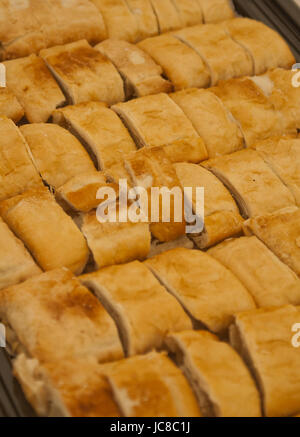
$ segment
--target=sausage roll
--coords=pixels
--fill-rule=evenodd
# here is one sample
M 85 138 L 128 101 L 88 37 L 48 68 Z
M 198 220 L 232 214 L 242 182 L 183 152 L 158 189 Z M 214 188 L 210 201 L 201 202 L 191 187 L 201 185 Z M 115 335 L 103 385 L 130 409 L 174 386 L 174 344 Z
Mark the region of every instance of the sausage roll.
M 24 354 L 19 354 L 13 363 L 13 371 L 21 386 L 25 394 L 27 399 L 33 407 L 38 415 L 46 417 L 118 417 L 122 414 L 113 398 L 112 391 L 104 374 L 104 369 L 111 364 L 99 364 L 94 357 L 82 357 L 70 360 L 51 361 L 42 364 L 35 358 L 28 357 Z
M 25 248 L 22 242 L 18 239 L 15 236 L 2 219 L 0 217 L 0 238 L 1 242 L 0 251 L 0 290 L 9 286 L 14 285 L 25 280 L 30 277 L 41 273 L 41 271 Z
M 114 397 L 123 416 L 128 417 L 199 417 L 201 414 L 194 395 L 191 388 L 182 373 L 170 359 L 163 353 L 151 352 L 150 354 L 128 358 L 111 365 L 104 370 L 112 389 Z
M 176 299 L 170 295 L 147 268 L 141 262 L 135 261 L 128 264 L 108 267 L 93 273 L 87 274 L 80 277 L 81 282 L 94 292 L 114 319 L 118 327 L 126 356 L 145 353 L 153 349 L 161 349 L 166 334 L 192 328 L 190 319 Z
M 60 88 L 42 59 L 35 55 L 5 62 L 7 81 L 7 85 L 15 94 L 24 109 L 27 120 L 31 123 L 47 122 L 54 110 L 65 103 L 65 98 Z
M 211 78 L 211 86 L 216 85 L 218 81 L 252 74 L 253 70 L 252 61 L 250 55 L 229 37 L 227 33 L 220 24 L 207 24 L 184 29 L 177 31 L 173 35 L 193 49 L 200 55 L 208 67 Z
M 230 193 L 213 173 L 198 165 L 186 163 L 178 163 L 174 165 L 178 177 L 183 188 L 188 187 L 192 188 L 192 198 L 189 199 L 192 205 L 194 214 L 201 210 L 202 205 L 204 208 L 204 227 L 202 232 L 197 234 L 191 233 L 189 236 L 200 249 L 204 249 L 213 245 L 227 238 L 237 236 L 241 234 L 243 221 L 236 204 Z M 196 190 L 201 186 L 204 190 L 204 205 L 198 204 L 199 200 L 196 196 Z
M 273 212 L 283 208 L 295 205 L 294 198 L 288 189 L 264 161 L 255 150 L 247 149 L 232 154 L 206 161 L 203 165 L 214 173 L 225 185 L 233 194 L 239 205 L 240 209 L 245 217 L 252 217 Z
M 53 121 L 58 124 L 69 129 L 73 133 L 81 140 L 91 154 L 98 169 L 108 169 L 121 162 L 126 154 L 136 150 L 135 144 L 129 133 L 117 115 L 103 103 L 99 102 L 89 102 L 72 106 L 68 106 L 58 110 L 53 113 Z
M 264 414 L 268 416 L 290 416 L 299 412 L 300 404 L 300 376 L 299 372 L 300 362 L 299 350 L 293 344 L 293 326 L 299 322 L 300 316 L 300 307 L 284 306 L 279 308 L 254 310 L 236 315 L 235 321 L 230 330 L 231 343 L 243 357 L 255 376 L 261 395 Z
M 162 67 L 156 64 L 148 54 L 137 46 L 124 41 L 108 39 L 97 45 L 95 49 L 99 50 L 103 55 L 107 56 L 116 67 L 124 80 L 126 97 L 128 99 L 135 97 L 140 97 L 151 94 L 156 94 L 162 92 L 172 92 L 172 86 L 170 82 L 162 77 Z
M 21 134 L 19 130 L 13 122 L 7 118 L 0 115 L 0 191 L 0 201 L 5 199 L 22 193 L 27 189 L 43 186 L 41 178 L 35 168 L 31 158 L 29 148 L 24 138 Z
M 38 123 L 36 124 L 29 124 L 21 126 L 20 129 L 29 146 L 36 167 L 44 180 L 52 187 L 57 188 L 64 184 L 74 176 L 84 172 L 97 172 L 91 159 L 85 149 L 73 135 L 63 128 L 54 124 Z
M 229 111 L 219 98 L 209 91 L 196 89 L 189 89 L 169 95 L 181 108 L 185 114 L 190 120 L 200 136 L 204 141 L 210 158 L 231 153 L 244 148 L 244 140 L 238 124 L 234 119 Z
M 185 331 L 180 333 L 174 333 L 168 336 L 166 342 L 168 348 L 171 353 L 175 354 L 177 363 L 183 371 L 189 382 L 193 388 L 198 400 L 203 415 L 213 417 L 257 417 L 261 416 L 260 400 L 258 391 L 249 371 L 241 358 L 233 348 L 225 342 L 221 342 L 218 337 L 206 331 Z
M 135 41 L 139 41 L 144 39 L 158 34 L 159 33 L 157 17 L 156 16 L 151 3 L 151 0 L 125 0 L 131 12 L 134 16 L 136 20 L 137 24 L 138 32 L 138 39 Z
M 235 18 L 235 19 L 227 21 L 223 24 L 233 39 L 251 55 L 254 66 L 254 74 L 261 74 L 270 69 L 280 67 L 290 69 L 295 62 L 295 59 L 288 45 L 278 33 L 261 22 L 247 18 Z
M 5 200 L 0 203 L 0 214 L 18 238 L 22 240 L 40 266 L 44 270 L 51 270 L 58 267 L 67 267 L 75 273 L 80 274 L 83 270 L 88 260 L 89 252 L 84 237 L 72 220 L 55 201 L 53 195 L 44 187 L 42 188 L 29 190 L 18 196 Z
M 250 292 L 254 299 L 258 307 L 264 307 L 279 306 L 289 304 L 300 305 L 300 280 L 296 274 L 287 265 L 282 263 L 257 237 L 253 236 L 228 240 L 216 246 L 207 252 L 214 257 L 226 267 L 231 270 Z
M 174 86 L 175 90 L 180 90 L 192 87 L 198 87 L 200 88 L 209 86 L 210 82 L 210 73 L 202 59 L 196 52 L 170 34 L 166 34 L 144 40 L 137 45 L 146 52 L 153 58 L 155 62 L 161 66 L 165 75 L 171 82 Z M 177 62 L 179 58 L 181 61 Z
M 134 14 L 132 13 L 126 0 L 91 0 L 101 13 L 104 19 L 107 31 L 108 37 L 112 39 L 123 40 L 134 43 L 139 40 L 139 27 Z
M 263 216 L 255 217 L 248 220 L 244 223 L 244 232 L 248 235 L 255 235 L 262 241 L 286 264 L 300 276 L 300 208 L 292 207 Z
M 200 326 L 204 326 L 213 332 L 222 334 L 226 331 L 233 319 L 233 315 L 240 311 L 244 311 L 255 308 L 254 300 L 239 280 L 219 262 L 204 252 L 182 248 L 178 248 L 161 254 L 144 262 L 158 278 L 163 285 L 179 300 L 194 322 L 196 327 Z
M 100 362 L 106 362 L 122 358 L 123 354 L 121 345 L 115 323 L 95 296 L 75 278 L 68 269 L 63 268 L 53 270 L 31 278 L 21 284 L 12 286 L 1 291 L 0 296 L 0 318 L 7 328 L 8 336 L 8 347 L 13 356 L 22 352 L 42 363 L 68 361 L 78 358 L 86 358 L 93 357 Z
M 65 93 L 69 104 L 74 104 L 91 101 L 101 101 L 112 104 L 125 100 L 123 82 L 118 72 L 112 63 L 98 51 L 92 48 L 85 39 L 77 42 L 42 50 L 40 54 Z
M 181 16 L 178 11 L 172 0 L 150 0 L 154 11 L 157 18 L 158 22 L 159 33 L 163 33 L 178 29 L 184 26 L 184 22 L 181 20 Z
M 148 96 L 127 102 L 114 105 L 112 109 L 119 114 L 133 136 L 139 148 L 147 145 L 147 147 L 163 146 L 166 153 L 172 162 L 188 161 L 197 163 L 207 158 L 207 151 L 203 141 L 199 136 L 194 128 L 183 112 L 167 94 L 159 94 L 154 96 Z
M 181 27 L 186 27 L 195 25 L 203 23 L 203 18 L 202 9 L 200 4 L 198 0 L 172 0 L 180 16 L 181 21 L 183 26 Z
M 117 211 L 117 218 L 115 222 L 107 222 L 103 223 L 98 220 L 95 210 L 83 215 L 81 229 L 86 239 L 93 256 L 94 261 L 97 269 L 110 265 L 126 263 L 137 259 L 144 260 L 150 250 L 151 236 L 148 223 L 141 222 L 133 223 L 129 221 L 123 223 L 119 219 L 119 211 Z

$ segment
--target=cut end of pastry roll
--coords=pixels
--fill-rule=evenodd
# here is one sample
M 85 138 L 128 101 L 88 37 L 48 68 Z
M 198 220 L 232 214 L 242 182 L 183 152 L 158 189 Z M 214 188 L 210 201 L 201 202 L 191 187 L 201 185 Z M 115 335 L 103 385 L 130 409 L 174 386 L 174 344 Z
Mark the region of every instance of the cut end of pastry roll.
M 236 315 L 235 321 L 230 330 L 230 340 L 235 349 L 242 355 L 256 379 L 261 394 L 264 414 L 272 417 L 281 416 L 292 416 L 299 411 L 300 403 L 299 388 L 300 384 L 298 371 L 300 363 L 300 358 L 298 350 L 292 343 L 293 335 L 292 327 L 299 322 L 299 308 L 291 305 L 277 308 L 255 310 Z
M 114 364 L 105 372 L 113 392 L 116 401 L 123 415 L 127 417 L 199 417 L 201 414 L 192 390 L 181 372 L 169 358 L 163 353 L 152 352 L 146 355 L 129 358 Z
M 191 250 L 183 248 L 178 248 L 161 254 L 144 262 L 167 289 L 172 294 L 177 298 L 186 311 L 191 317 L 195 327 L 208 328 L 210 331 L 221 334 L 225 333 L 233 319 L 233 315 L 237 312 L 255 308 L 254 300 L 246 289 L 236 277 L 220 263 L 205 253 L 197 250 Z M 186 275 L 187 270 L 191 273 Z
M 64 209 L 81 212 L 88 212 L 98 207 L 105 199 L 103 196 L 101 200 L 97 194 L 99 189 L 101 188 L 108 193 L 110 189 L 114 190 L 117 200 L 118 196 L 118 185 L 114 183 L 110 182 L 108 178 L 104 172 L 100 172 L 92 171 L 94 172 L 81 173 L 73 177 L 57 189 L 55 194 L 58 201 L 64 208 Z
M 48 363 L 41 365 L 37 359 L 27 357 L 21 353 L 14 361 L 13 366 L 14 374 L 20 383 L 28 401 L 33 407 L 38 415 L 46 417 L 119 417 L 121 414 L 113 398 L 110 387 L 103 374 L 102 366 L 92 359 L 72 360 L 68 360 L 62 361 L 58 364 Z
M 169 351 L 175 355 L 177 363 L 183 371 L 194 391 L 199 403 L 201 411 L 204 416 L 215 417 L 256 417 L 261 416 L 260 401 L 259 395 L 254 381 L 251 376 L 249 371 L 237 353 L 226 343 L 220 341 L 218 337 L 205 331 L 187 331 L 169 335 L 166 340 L 166 345 Z M 239 383 L 235 384 L 238 378 Z
M 116 322 L 123 345 L 125 355 L 130 356 L 145 353 L 155 349 L 161 349 L 165 335 L 171 332 L 178 332 L 192 327 L 191 321 L 175 298 L 171 296 L 144 264 L 135 261 L 124 265 L 109 267 L 80 277 L 81 282 L 93 291 L 100 300 Z

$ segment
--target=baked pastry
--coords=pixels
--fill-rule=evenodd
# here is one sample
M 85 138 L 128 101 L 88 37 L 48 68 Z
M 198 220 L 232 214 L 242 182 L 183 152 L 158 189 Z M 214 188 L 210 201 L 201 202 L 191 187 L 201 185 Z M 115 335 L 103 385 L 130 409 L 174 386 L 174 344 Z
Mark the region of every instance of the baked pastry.
M 255 308 L 255 304 L 251 296 L 238 279 L 218 261 L 201 251 L 178 248 L 161 254 L 151 259 L 145 261 L 146 266 L 157 276 L 160 281 L 167 289 L 171 293 L 177 298 L 194 322 L 196 327 L 205 327 L 213 332 L 222 334 L 226 331 L 233 319 L 233 314 Z
M 232 154 L 206 161 L 203 165 L 214 173 L 225 185 L 232 193 L 238 203 L 244 217 L 252 217 L 273 212 L 283 208 L 295 205 L 294 198 L 287 188 L 270 168 L 256 151 L 249 149 L 236 152 Z
M 145 353 L 155 349 L 161 349 L 165 335 L 171 332 L 176 332 L 193 328 L 190 319 L 176 299 L 170 295 L 146 267 L 137 260 L 128 264 L 108 267 L 99 271 L 81 276 L 80 279 L 83 284 L 94 292 L 114 319 L 118 327 L 126 356 L 130 356 Z
M 35 55 L 32 55 L 27 57 L 5 62 L 7 81 L 7 85 L 15 94 L 24 109 L 27 120 L 31 123 L 47 122 L 54 110 L 65 103 L 65 99 L 64 95 L 42 59 Z
M 255 235 L 286 264 L 300 276 L 300 208 L 292 207 L 263 216 L 255 217 L 249 220 L 244 223 L 244 231 L 246 235 Z
M 141 222 L 137 223 L 133 223 L 129 221 L 123 223 L 119 219 L 119 210 L 115 222 L 107 222 L 103 223 L 98 220 L 97 215 L 95 211 L 91 211 L 83 216 L 81 229 L 86 239 L 93 256 L 94 261 L 97 269 L 110 265 L 126 263 L 138 259 L 142 260 L 145 259 L 150 249 L 151 236 L 148 223 Z
M 119 417 L 121 413 L 113 398 L 112 392 L 103 372 L 103 368 L 111 364 L 100 364 L 92 357 L 85 357 L 69 360 L 61 360 L 58 362 L 48 362 L 41 365 L 37 359 L 28 357 L 24 354 L 20 354 L 13 362 L 13 368 L 14 374 L 18 380 L 28 400 L 35 410 L 40 416 L 53 417 Z
M 0 115 L 5 116 L 11 119 L 16 123 L 20 121 L 24 115 L 24 111 L 17 98 L 14 93 L 7 88 L 0 88 Z
M 159 241 L 164 242 L 175 240 L 185 234 L 184 200 L 181 186 L 174 169 L 163 148 L 157 147 L 151 148 L 144 148 L 128 156 L 125 161 L 125 165 L 132 179 L 134 186 L 143 188 L 147 193 L 147 198 L 143 200 L 141 192 L 139 193 L 142 212 L 145 208 L 145 214 L 151 223 L 150 228 L 152 233 Z M 168 206 L 166 200 L 162 198 L 164 191 L 169 203 L 169 210 L 165 210 Z M 165 191 L 169 189 L 169 194 Z M 169 216 L 165 217 L 166 213 Z
M 186 117 L 183 112 L 168 95 L 162 93 L 152 96 L 148 96 L 115 105 L 112 108 L 122 119 L 134 138 L 138 147 L 148 146 L 147 147 L 163 146 L 164 150 L 172 162 L 178 162 L 185 161 L 197 163 L 207 158 L 207 152 L 203 141 L 198 135 L 191 123 Z
M 261 140 L 276 135 L 281 135 L 284 133 L 283 129 L 282 116 L 280 112 L 276 110 L 271 102 L 253 80 L 246 78 L 234 79 L 220 82 L 217 87 L 211 89 L 223 102 L 231 112 L 234 117 L 240 124 L 245 140 L 247 146 L 249 147 Z
M 221 100 L 209 91 L 196 89 L 188 89 L 169 95 L 181 108 L 185 114 L 190 120 L 200 136 L 203 139 L 210 158 L 231 153 L 244 148 L 244 138 L 236 121 Z
M 163 353 L 152 352 L 146 355 L 132 357 L 121 361 L 110 366 L 105 372 L 113 392 L 114 397 L 122 413 L 126 417 L 199 417 L 201 414 L 191 388 L 181 372 L 169 358 Z
M 122 358 L 123 354 L 121 345 L 116 327 L 112 319 L 95 296 L 75 278 L 69 270 L 63 268 L 53 270 L 31 278 L 24 282 L 1 291 L 0 296 L 0 316 L 8 331 L 8 346 L 13 355 L 23 352 L 29 357 L 35 358 L 41 363 L 58 363 L 62 361 L 72 361 L 73 359 L 94 357 L 99 362 L 104 362 Z
M 124 156 L 128 153 L 136 150 L 135 144 L 127 130 L 117 115 L 104 104 L 100 102 L 91 102 L 72 106 L 68 106 L 58 110 L 53 113 L 53 121 L 58 124 L 67 128 L 82 140 L 91 154 L 98 169 L 108 169 L 122 161 Z
M 267 72 L 266 74 L 259 76 L 255 76 L 251 78 L 264 93 L 272 104 L 276 110 L 280 111 L 280 119 L 283 131 L 294 133 L 298 129 L 300 129 L 300 110 L 299 106 L 300 92 L 300 88 L 293 85 L 293 78 L 295 74 L 295 71 L 286 70 L 278 68 Z
M 204 23 L 210 23 L 217 22 L 229 19 L 234 17 L 234 13 L 233 9 L 229 0 L 196 0 L 199 2 L 202 9 L 203 19 Z
M 287 265 L 282 263 L 257 237 L 253 236 L 228 240 L 214 247 L 208 251 L 209 255 L 213 256 L 233 273 L 244 285 L 249 291 L 253 297 L 258 307 L 263 307 L 280 306 L 288 304 L 300 305 L 300 280 L 297 276 Z
M 100 188 L 113 188 L 118 198 L 118 186 L 114 183 L 110 181 L 104 172 L 90 171 L 85 173 L 81 173 L 73 177 L 57 189 L 55 194 L 58 201 L 63 207 L 66 210 L 84 212 L 88 212 L 98 207 L 101 202 L 101 199 L 97 199 L 97 193 Z
M 241 358 L 230 345 L 224 342 L 220 341 L 218 337 L 206 331 L 184 331 L 186 332 L 173 333 L 167 337 L 166 342 L 169 351 L 176 356 L 178 365 L 180 366 L 196 394 L 201 411 L 204 416 L 215 417 L 257 417 L 261 416 L 261 411 L 259 394 L 254 381 L 251 376 L 249 371 Z
M 273 137 L 258 143 L 253 146 L 266 162 L 289 189 L 293 195 L 298 206 L 300 206 L 300 139 L 293 136 L 284 136 L 282 137 Z
M 75 273 L 80 274 L 83 270 L 87 262 L 89 254 L 87 245 L 84 238 L 72 220 L 55 201 L 53 196 L 45 187 L 29 190 L 18 196 L 5 200 L 0 203 L 0 213 L 2 217 L 12 230 L 16 236 L 22 240 L 31 253 L 34 258 L 43 270 L 50 270 L 60 267 L 67 267 Z
M 160 242 L 158 239 L 154 238 L 152 239 L 150 252 L 149 252 L 147 257 L 148 259 L 167 251 L 180 247 L 181 248 L 193 249 L 194 248 L 194 244 L 192 240 L 186 235 L 183 235 L 175 240 L 174 240 L 166 242 Z
M 233 198 L 229 192 L 214 174 L 198 165 L 186 163 L 176 163 L 174 166 L 182 188 L 187 187 L 192 188 L 192 195 L 190 199 L 193 209 L 194 215 L 204 207 L 204 227 L 201 233 L 192 233 L 189 235 L 199 249 L 205 249 L 227 238 L 237 236 L 242 232 L 243 219 L 240 215 L 238 208 Z M 196 189 L 203 186 L 204 192 L 204 205 L 198 204 L 199 200 L 196 196 Z M 203 217 L 199 217 L 199 221 L 203 221 Z
M 77 139 L 73 135 L 63 128 L 55 124 L 38 123 L 34 124 L 26 124 L 20 127 L 21 132 L 28 144 L 33 158 L 34 164 L 44 180 L 52 187 L 57 188 L 64 184 L 74 176 L 84 172 L 97 172 L 87 152 Z
M 28 145 L 13 121 L 5 117 L 0 116 L 0 172 L 0 201 L 7 198 L 20 194 L 27 189 L 43 186 L 42 181 L 32 162 Z
M 0 217 L 0 239 L 2 243 L 0 247 L 0 290 L 11 285 L 13 285 L 23 281 L 32 276 L 40 274 L 41 271 L 25 248 L 22 242 L 18 239 L 15 236 Z
M 178 12 L 180 17 L 181 22 L 184 27 L 192 26 L 197 24 L 201 24 L 203 22 L 203 18 L 202 9 L 198 0 L 173 0 L 174 5 Z
M 131 12 L 134 16 L 136 20 L 137 24 L 138 32 L 138 39 L 135 41 L 139 41 L 144 39 L 159 34 L 158 23 L 157 18 L 155 14 L 150 0 L 125 0 Z
M 170 34 L 166 34 L 144 40 L 139 43 L 138 46 L 152 57 L 156 63 L 162 67 L 165 75 L 171 82 L 174 86 L 175 90 L 179 90 L 192 87 L 197 87 L 201 88 L 210 85 L 210 72 L 200 56 L 193 50 Z M 181 62 L 177 62 L 179 58 Z
M 235 318 L 235 322 L 232 326 L 230 334 L 232 344 L 246 360 L 256 378 L 262 400 L 264 415 L 269 416 L 290 416 L 299 412 L 300 404 L 300 383 L 299 374 L 300 358 L 299 349 L 293 347 L 292 340 L 293 334 L 292 327 L 300 320 L 300 307 L 284 306 L 276 309 L 261 309 L 238 314 Z
M 101 13 L 104 19 L 105 24 L 107 30 L 108 38 L 114 39 L 123 40 L 134 43 L 139 40 L 139 27 L 135 17 L 133 13 L 132 13 L 126 0 L 91 0 Z
M 106 37 L 106 31 L 102 17 L 92 3 L 86 0 L 70 0 L 66 1 L 56 0 L 26 0 L 26 2 L 3 0 L 0 5 L 0 38 L 1 44 L 0 59 L 9 59 L 26 56 L 32 53 L 38 53 L 41 49 L 58 44 L 63 44 L 85 38 L 93 45 Z
M 254 67 L 254 74 L 261 74 L 270 69 L 280 67 L 290 69 L 295 62 L 295 59 L 288 45 L 278 33 L 261 22 L 247 18 L 237 18 L 224 22 L 223 24 L 233 39 L 251 55 Z
M 162 77 L 162 67 L 155 63 L 151 57 L 137 46 L 124 41 L 114 40 L 110 38 L 95 46 L 95 49 L 100 51 L 104 56 L 108 57 L 118 70 L 124 80 L 126 99 L 129 99 L 133 97 L 140 97 L 151 94 L 156 94 L 162 92 L 171 92 L 173 88 L 171 83 Z
M 209 69 L 211 80 L 211 86 L 215 85 L 218 81 L 252 74 L 253 70 L 252 61 L 250 55 L 243 48 L 233 41 L 224 29 L 222 25 L 218 24 L 208 24 L 204 26 L 200 25 L 180 30 L 174 33 L 175 37 L 186 44 L 197 52 L 202 58 Z
M 125 100 L 123 82 L 118 72 L 112 63 L 98 51 L 92 48 L 85 39 L 77 42 L 42 50 L 40 54 L 65 93 L 69 104 L 74 104 L 91 101 L 101 101 L 112 104 Z
M 168 32 L 181 28 L 184 24 L 181 19 L 181 17 L 179 13 L 172 0 L 150 0 L 154 11 L 157 18 L 158 22 L 159 33 L 163 33 Z

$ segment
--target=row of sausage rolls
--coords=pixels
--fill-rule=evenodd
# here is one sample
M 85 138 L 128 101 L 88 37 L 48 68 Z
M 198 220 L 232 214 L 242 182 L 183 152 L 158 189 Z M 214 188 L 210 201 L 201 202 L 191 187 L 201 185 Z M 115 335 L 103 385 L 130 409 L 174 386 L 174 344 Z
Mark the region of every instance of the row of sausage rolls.
M 229 0 L 70 0 L 24 0 L 20 1 L 10 0 L 0 0 L 0 60 L 17 58 L 36 53 L 45 48 L 77 41 L 84 38 L 93 45 L 107 38 L 119 39 L 134 43 L 151 36 L 192 25 L 203 23 L 219 22 L 233 17 L 234 13 Z
M 40 56 L 34 55 L 4 62 L 7 79 L 7 88 L 0 89 L 0 112 L 17 122 L 25 115 L 27 120 L 31 123 L 47 121 L 55 109 L 66 104 L 72 105 L 92 101 L 101 101 L 111 105 L 138 97 L 181 90 L 189 88 L 205 88 L 216 85 L 219 81 L 237 77 L 260 75 L 273 68 L 291 68 L 296 62 L 287 45 L 277 33 L 263 24 L 246 18 L 238 18 L 218 24 L 208 24 L 187 28 L 180 31 L 146 39 L 135 45 L 124 41 L 108 39 L 92 48 L 86 40 L 79 41 L 42 50 Z
M 212 254 L 186 249 L 175 249 L 142 263 L 137 261 L 107 268 L 76 278 L 66 268 L 53 270 L 1 291 L 0 296 L 0 316 L 7 329 L 8 348 L 13 359 L 14 371 L 29 401 L 39 415 L 88 416 L 165 416 L 169 417 L 230 416 L 291 416 L 300 412 L 299 352 L 293 343 L 293 327 L 299 323 L 300 307 L 287 302 L 295 300 L 297 288 L 299 305 L 299 280 L 255 237 L 245 237 L 228 242 L 241 250 L 237 265 L 240 271 L 239 279 Z M 290 282 L 289 296 L 268 275 L 273 272 L 285 284 L 288 277 Z M 257 304 L 260 299 L 267 301 L 267 294 L 274 304 L 265 308 Z M 246 288 L 247 276 L 253 279 L 251 287 Z M 263 279 L 264 289 L 258 277 Z M 169 358 L 163 350 L 169 351 Z

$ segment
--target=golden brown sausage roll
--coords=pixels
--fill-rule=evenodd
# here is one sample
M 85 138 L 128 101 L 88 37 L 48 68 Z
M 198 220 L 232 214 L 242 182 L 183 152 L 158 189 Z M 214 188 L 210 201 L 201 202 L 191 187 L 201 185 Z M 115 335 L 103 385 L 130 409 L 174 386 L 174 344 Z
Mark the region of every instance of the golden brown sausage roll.
M 17 98 L 13 92 L 7 88 L 0 88 L 0 114 L 7 117 L 11 119 L 16 123 L 21 120 L 24 115 L 24 111 Z
M 260 309 L 239 314 L 235 317 L 235 321 L 231 328 L 231 343 L 244 358 L 254 375 L 261 394 L 264 414 L 268 416 L 290 416 L 296 414 L 300 407 L 300 379 L 299 374 L 300 358 L 299 349 L 293 345 L 293 329 L 295 324 L 299 323 L 300 315 L 300 307 L 286 306 L 274 309 Z
M 83 236 L 75 224 L 72 220 L 55 201 L 53 195 L 44 187 L 42 188 L 29 190 L 20 195 L 1 202 L 0 205 L 0 214 L 19 239 L 22 240 L 40 266 L 45 270 L 51 270 L 58 267 L 67 267 L 74 272 L 80 274 L 83 270 L 87 262 L 89 254 L 87 245 Z
M 222 333 L 226 331 L 233 319 L 233 315 L 240 311 L 244 311 L 255 308 L 255 304 L 253 299 L 246 289 L 238 279 L 220 263 L 202 251 L 179 248 L 161 254 L 144 262 L 158 278 L 162 283 L 179 301 L 183 306 L 197 326 L 204 326 L 216 333 Z
M 164 337 L 171 332 L 178 332 L 192 327 L 190 319 L 176 299 L 171 295 L 167 291 L 144 265 L 137 260 L 128 264 L 113 266 L 80 277 L 81 282 L 94 292 L 114 319 L 118 327 L 126 356 L 140 354 L 162 348 Z
M 260 400 L 258 391 L 248 369 L 241 358 L 229 344 L 220 341 L 218 337 L 206 331 L 186 331 L 179 333 L 174 333 L 168 336 L 166 341 L 168 349 L 171 353 L 175 354 L 177 363 L 181 368 L 193 388 L 198 400 L 203 415 L 215 417 L 254 417 L 261 416 Z

